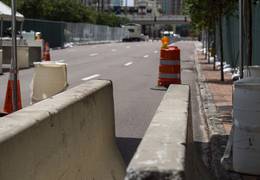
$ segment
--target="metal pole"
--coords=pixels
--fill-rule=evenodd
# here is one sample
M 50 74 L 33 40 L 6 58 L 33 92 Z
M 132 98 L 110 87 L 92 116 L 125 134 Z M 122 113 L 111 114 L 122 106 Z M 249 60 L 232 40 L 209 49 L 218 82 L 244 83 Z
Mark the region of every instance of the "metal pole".
M 224 63 L 224 56 L 223 51 L 224 53 L 223 48 L 223 36 L 222 21 L 222 17 L 220 14 L 219 21 L 219 25 L 220 41 L 220 50 L 221 62 L 221 66 L 220 64 L 221 68 L 221 81 L 224 81 L 224 71 L 223 67 L 224 69 L 223 65 L 224 67 L 223 61 Z
M 252 4 L 251 0 L 249 0 L 248 3 L 248 19 L 247 17 L 248 21 L 247 35 L 248 41 L 248 48 L 247 46 L 248 52 L 247 50 L 248 54 L 247 56 L 248 58 L 248 66 L 252 66 L 253 62 L 251 61 L 253 61 L 252 57 L 253 49 L 252 50 L 253 46 L 253 41 L 252 37 L 253 39 L 252 25 L 253 21 L 252 23 Z
M 239 58 L 240 62 L 240 78 L 243 78 L 244 62 L 244 53 L 243 46 L 244 48 L 243 44 L 244 42 L 243 29 L 243 24 L 244 22 L 243 17 L 244 11 L 243 13 L 244 7 L 243 9 L 244 1 L 245 0 L 239 0 L 239 44 L 240 54 Z
M 101 12 L 105 11 L 104 10 L 104 0 L 101 0 Z
M 1 43 L 0 44 L 2 50 L 3 47 L 3 18 L 1 18 Z
M 12 51 L 11 62 L 10 77 L 11 83 L 13 80 L 12 97 L 13 111 L 17 111 L 18 110 L 18 106 L 17 89 L 18 76 L 17 59 L 17 49 L 16 32 L 16 0 L 12 0 Z

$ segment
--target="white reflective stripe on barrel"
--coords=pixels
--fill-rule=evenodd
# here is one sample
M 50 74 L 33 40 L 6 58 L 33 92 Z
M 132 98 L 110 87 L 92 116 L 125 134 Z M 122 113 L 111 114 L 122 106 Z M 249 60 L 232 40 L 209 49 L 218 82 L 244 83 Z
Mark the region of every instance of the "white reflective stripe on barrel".
M 160 60 L 160 64 L 163 65 L 180 65 L 180 61 L 178 60 Z
M 159 78 L 170 78 L 168 79 L 172 78 L 176 78 L 179 79 L 180 78 L 180 74 L 179 73 L 177 74 L 171 74 L 159 73 Z

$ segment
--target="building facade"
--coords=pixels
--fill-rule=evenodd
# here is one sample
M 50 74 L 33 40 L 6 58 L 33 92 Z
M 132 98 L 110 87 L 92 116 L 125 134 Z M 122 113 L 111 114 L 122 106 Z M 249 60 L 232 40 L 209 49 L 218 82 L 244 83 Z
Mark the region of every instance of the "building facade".
M 159 0 L 162 8 L 162 14 L 167 15 L 181 15 L 182 13 L 182 0 Z
M 138 10 L 138 14 L 141 15 L 148 15 L 159 16 L 160 14 L 161 5 L 159 1 L 160 0 L 135 0 L 134 3 L 135 8 L 139 9 Z
M 107 10 L 111 9 L 111 7 L 112 1 L 110 0 L 80 0 L 80 2 L 86 6 L 96 8 L 94 9 L 101 10 Z
M 112 0 L 111 2 L 111 6 L 115 7 L 119 7 L 120 5 L 120 7 L 124 6 L 125 2 L 124 4 L 124 0 Z

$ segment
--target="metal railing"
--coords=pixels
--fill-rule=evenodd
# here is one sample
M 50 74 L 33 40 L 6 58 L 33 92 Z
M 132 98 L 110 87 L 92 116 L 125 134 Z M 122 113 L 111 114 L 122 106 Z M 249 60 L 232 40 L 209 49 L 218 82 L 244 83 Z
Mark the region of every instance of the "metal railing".
M 127 36 L 128 32 L 126 29 L 118 27 L 113 27 L 84 23 L 72 23 L 57 21 L 52 21 L 33 19 L 25 19 L 24 28 L 25 31 L 30 32 L 30 31 L 41 32 L 44 40 L 48 41 L 51 47 L 63 47 L 65 43 L 69 43 L 72 42 L 76 43 L 102 41 L 122 41 L 123 37 Z
M 68 42 L 84 42 L 103 41 L 119 41 L 123 39 L 123 37 L 127 35 L 127 31 L 125 29 L 117 27 L 112 27 L 100 25 L 96 25 L 83 23 L 66 23 L 65 30 L 65 41 Z

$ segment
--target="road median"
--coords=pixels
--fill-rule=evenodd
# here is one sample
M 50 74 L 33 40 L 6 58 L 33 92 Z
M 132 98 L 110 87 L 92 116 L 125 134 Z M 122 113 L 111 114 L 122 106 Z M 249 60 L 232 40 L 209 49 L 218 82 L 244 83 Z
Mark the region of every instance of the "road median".
M 0 180 L 13 180 L 17 179 L 22 180 L 52 180 L 93 179 L 122 180 L 125 174 L 125 166 L 123 160 L 115 143 L 114 108 L 112 83 L 109 81 L 97 80 L 93 80 L 48 99 L 45 100 L 6 116 L 0 119 Z
M 168 89 L 149 126 L 138 149 L 130 163 L 127 169 L 127 175 L 125 180 L 136 180 L 155 179 L 159 180 L 172 179 L 174 180 L 185 179 L 187 169 L 185 164 L 187 148 L 188 141 L 188 125 L 190 121 L 190 113 L 189 102 L 190 100 L 189 85 L 171 85 Z

